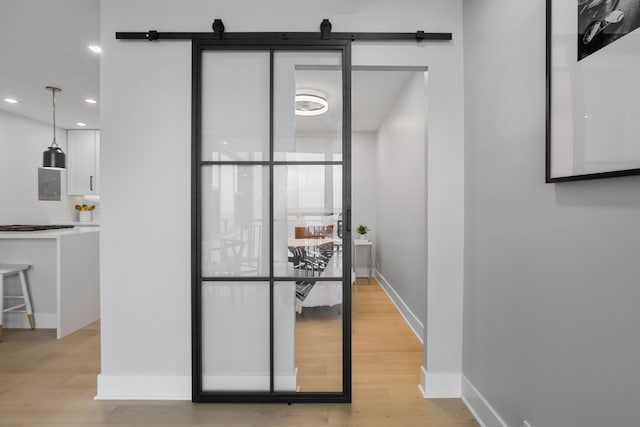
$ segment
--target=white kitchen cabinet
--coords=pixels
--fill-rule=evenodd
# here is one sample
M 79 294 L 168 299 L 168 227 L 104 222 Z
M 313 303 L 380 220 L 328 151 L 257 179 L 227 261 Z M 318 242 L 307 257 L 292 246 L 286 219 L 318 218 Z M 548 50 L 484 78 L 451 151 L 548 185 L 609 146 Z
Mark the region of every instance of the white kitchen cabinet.
M 67 130 L 67 193 L 70 195 L 95 195 L 99 194 L 99 176 L 100 130 Z

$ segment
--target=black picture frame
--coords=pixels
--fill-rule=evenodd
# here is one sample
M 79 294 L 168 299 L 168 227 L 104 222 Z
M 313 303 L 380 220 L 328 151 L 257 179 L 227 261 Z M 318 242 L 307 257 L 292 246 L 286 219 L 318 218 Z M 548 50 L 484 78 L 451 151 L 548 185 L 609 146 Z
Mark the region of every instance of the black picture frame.
M 637 77 L 640 73 L 640 2 L 600 2 L 596 0 L 578 0 L 574 3 L 566 0 L 546 0 L 546 164 L 545 179 L 547 183 L 636 175 L 640 174 L 640 85 Z M 638 5 L 634 8 L 629 7 L 629 3 Z M 588 48 L 583 45 L 592 43 Z

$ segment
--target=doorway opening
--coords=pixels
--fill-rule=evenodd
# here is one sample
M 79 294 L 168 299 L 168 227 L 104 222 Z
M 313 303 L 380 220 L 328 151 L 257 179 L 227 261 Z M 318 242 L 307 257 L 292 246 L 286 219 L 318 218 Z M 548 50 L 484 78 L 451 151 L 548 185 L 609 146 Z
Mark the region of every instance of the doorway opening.
M 414 385 L 419 382 L 420 368 L 424 363 L 423 335 L 427 309 L 427 243 L 426 190 L 427 186 L 426 159 L 427 112 L 426 107 L 427 81 L 427 67 L 362 67 L 353 65 L 352 70 L 352 188 L 353 230 L 361 224 L 370 228 L 365 237 L 372 242 L 370 250 L 358 250 L 351 259 L 357 277 L 353 289 L 353 356 L 354 384 L 385 382 L 385 375 L 397 374 L 409 382 L 405 385 L 418 392 Z M 367 362 L 377 360 L 377 369 L 367 369 Z M 369 262 L 372 262 L 374 280 L 369 281 Z M 377 340 L 367 334 L 368 329 L 377 330 Z M 366 372 L 367 376 L 359 377 L 360 372 Z

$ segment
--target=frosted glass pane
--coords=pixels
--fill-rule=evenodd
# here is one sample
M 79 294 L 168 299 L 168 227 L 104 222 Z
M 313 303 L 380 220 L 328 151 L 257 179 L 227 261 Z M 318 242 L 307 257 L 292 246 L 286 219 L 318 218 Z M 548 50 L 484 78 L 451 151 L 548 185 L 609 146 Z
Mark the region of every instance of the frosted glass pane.
M 338 235 L 338 222 L 341 218 L 342 206 L 342 167 L 333 165 L 288 165 L 274 167 L 274 271 L 276 276 L 283 277 L 301 276 L 308 277 L 320 276 L 327 277 L 342 277 L 342 240 Z
M 202 286 L 202 335 L 203 391 L 270 391 L 269 299 L 269 282 L 204 282 Z
M 206 161 L 269 160 L 270 63 L 269 52 L 234 52 L 217 51 L 202 53 L 202 148 L 201 159 Z
M 274 286 L 274 323 L 276 326 L 274 329 L 274 387 L 275 391 L 284 391 L 295 392 L 297 389 L 295 355 L 294 353 L 295 339 L 295 283 L 276 283 Z
M 202 276 L 208 277 L 269 276 L 269 206 L 268 202 L 269 188 L 268 167 L 257 166 L 222 165 L 202 167 Z
M 334 161 L 337 154 L 341 160 L 342 152 L 342 132 L 343 114 L 341 54 L 337 52 L 276 52 L 274 56 L 274 159 L 280 161 Z M 326 100 L 328 110 L 321 115 L 296 115 L 296 95 L 316 96 Z

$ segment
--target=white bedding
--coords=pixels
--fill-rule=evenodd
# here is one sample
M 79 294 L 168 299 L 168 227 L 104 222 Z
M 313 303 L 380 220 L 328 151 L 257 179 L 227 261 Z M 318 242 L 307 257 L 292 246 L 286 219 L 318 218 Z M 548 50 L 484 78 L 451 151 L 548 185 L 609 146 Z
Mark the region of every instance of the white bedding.
M 317 281 L 310 292 L 302 302 L 297 297 L 295 300 L 296 304 L 295 308 L 297 313 L 301 313 L 303 307 L 332 306 L 342 304 L 342 282 L 329 282 Z M 351 271 L 351 282 L 355 281 L 355 272 Z

